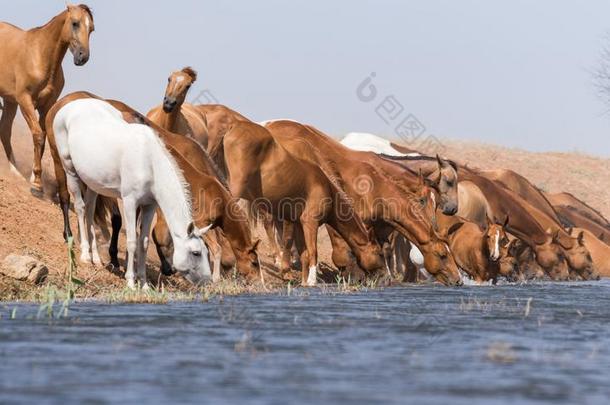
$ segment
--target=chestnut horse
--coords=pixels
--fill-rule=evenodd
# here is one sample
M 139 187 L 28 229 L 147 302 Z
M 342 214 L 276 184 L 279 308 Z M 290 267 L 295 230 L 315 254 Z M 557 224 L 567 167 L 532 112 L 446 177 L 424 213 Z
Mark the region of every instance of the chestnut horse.
M 459 267 L 477 282 L 483 282 L 491 280 L 495 283 L 500 272 L 500 260 L 502 256 L 502 248 L 508 244 L 508 239 L 504 230 L 509 221 L 508 216 L 503 225 L 496 224 L 487 219 L 486 228 L 483 232 L 478 225 L 455 216 L 448 216 L 439 214 L 437 218 L 441 234 L 448 235 L 449 245 Z
M 314 128 L 290 120 L 278 120 L 265 123 L 265 127 L 269 130 L 277 142 L 293 154 L 321 167 L 342 185 L 354 204 L 359 216 L 363 218 L 364 222 L 374 228 L 379 240 L 385 241 L 394 229 L 415 243 L 423 254 L 427 271 L 443 283 L 451 285 L 459 285 L 461 281 L 457 267 L 447 244 L 439 238 L 433 228 L 431 219 L 422 214 L 422 210 L 415 195 L 419 188 L 418 176 L 396 163 L 384 160 L 373 153 L 354 151 L 348 148 Z M 336 251 L 338 245 L 345 242 L 333 239 L 333 262 L 349 263 L 350 258 L 339 256 L 349 251 L 348 247 Z
M 93 16 L 90 9 L 85 5 L 68 5 L 66 9 L 49 21 L 46 25 L 26 31 L 7 23 L 0 23 L 0 61 L 0 96 L 3 100 L 4 106 L 0 123 L 0 138 L 12 172 L 18 173 L 15 167 L 15 159 L 11 145 L 12 125 L 18 106 L 32 134 L 34 149 L 33 171 L 30 179 L 32 190 L 36 195 L 42 193 L 41 162 L 45 144 L 45 119 L 48 112 L 59 96 L 64 86 L 64 77 L 62 67 L 62 61 L 69 48 L 73 56 L 75 65 L 82 66 L 89 60 L 89 37 L 94 28 Z
M 317 245 L 317 234 L 319 226 L 326 223 L 336 229 L 350 246 L 355 254 L 360 265 L 368 271 L 376 271 L 383 267 L 381 250 L 374 237 L 370 235 L 345 194 L 319 167 L 296 157 L 283 148 L 265 128 L 257 124 L 243 121 L 235 124 L 223 137 L 223 150 L 232 195 L 251 201 L 255 209 L 265 211 L 284 223 L 284 245 L 290 245 L 292 236 L 302 234 L 305 246 L 302 252 L 302 285 L 315 286 L 318 262 Z
M 372 134 L 360 133 L 350 133 L 341 140 L 341 144 L 352 150 L 367 152 L 373 152 L 386 159 L 399 162 L 415 173 L 421 171 L 434 185 L 440 194 L 440 200 L 438 201 L 440 208 L 445 215 L 453 215 L 457 212 L 459 201 L 457 191 L 458 180 L 457 165 L 453 162 L 445 159 L 441 159 L 437 154 L 436 157 L 426 156 L 416 152 L 406 152 L 398 145 L 385 139 Z
M 148 112 L 147 117 L 153 122 L 165 129 L 171 132 L 188 136 L 196 141 L 206 149 L 208 142 L 207 122 L 205 116 L 193 105 L 189 103 L 185 103 L 187 93 L 193 84 L 197 79 L 197 72 L 190 67 L 186 67 L 181 70 L 174 72 L 169 76 L 162 105 L 155 107 Z
M 487 170 L 479 171 L 480 175 L 496 182 L 515 193 L 530 204 L 534 206 L 555 221 L 560 222 L 557 214 L 551 204 L 540 190 L 524 177 L 517 173 L 508 169 L 498 169 L 494 170 Z
M 573 195 L 566 192 L 553 194 L 545 193 L 545 196 L 552 205 L 556 208 L 559 206 L 568 207 L 576 211 L 581 215 L 587 218 L 605 228 L 610 230 L 610 223 L 601 213 Z
M 601 241 L 607 244 L 610 244 L 610 230 L 602 226 L 597 222 L 592 220 L 590 216 L 586 216 L 582 215 L 582 211 L 569 206 L 560 205 L 554 207 L 558 215 L 562 225 L 567 228 L 576 227 L 586 229 L 595 235 Z

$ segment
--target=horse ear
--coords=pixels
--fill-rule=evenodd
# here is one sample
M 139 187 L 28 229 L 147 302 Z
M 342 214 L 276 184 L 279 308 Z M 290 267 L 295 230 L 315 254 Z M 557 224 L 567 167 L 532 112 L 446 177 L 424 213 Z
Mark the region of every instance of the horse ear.
M 486 226 L 484 230 L 487 231 L 493 225 L 493 221 L 492 221 L 487 213 L 486 212 L 485 218 L 486 216 Z
M 558 240 L 559 234 L 559 229 L 555 229 L 552 234 L 552 239 L 554 242 L 558 242 L 559 238 Z
M 368 237 L 370 241 L 374 241 L 376 240 L 376 236 L 375 231 L 373 227 L 370 227 L 368 230 Z
M 604 241 L 605 239 L 605 235 L 602 231 L 602 234 L 601 232 L 598 238 L 600 241 Z
M 437 154 L 436 153 L 436 158 L 440 169 L 441 168 L 443 167 L 443 162 L 439 155 Z
M 207 226 L 201 229 L 195 230 L 195 236 L 199 237 L 203 237 L 213 226 L 214 224 L 212 223 Z
M 464 224 L 464 222 L 458 222 L 452 225 L 451 225 L 447 231 L 447 235 L 449 236 L 458 231 Z
M 260 239 L 256 239 L 254 243 L 253 244 L 252 248 L 250 250 L 251 252 L 255 252 L 257 249 L 261 241 Z
M 423 188 L 425 186 L 425 182 L 423 174 L 421 168 L 419 170 L 419 176 L 418 178 L 419 182 L 419 186 Z
M 195 230 L 195 226 L 193 222 L 191 221 L 188 226 L 187 229 L 187 235 L 190 237 L 192 237 Z
M 569 235 L 572 235 L 573 231 L 573 227 L 571 225 L 568 229 L 567 227 L 567 230 L 566 230 Z
M 580 246 L 583 246 L 584 244 L 584 231 L 581 230 L 578 235 L 577 237 L 577 241 Z
M 182 72 L 186 74 L 191 78 L 192 82 L 195 82 L 197 79 L 197 73 L 192 67 L 188 66 L 182 69 Z

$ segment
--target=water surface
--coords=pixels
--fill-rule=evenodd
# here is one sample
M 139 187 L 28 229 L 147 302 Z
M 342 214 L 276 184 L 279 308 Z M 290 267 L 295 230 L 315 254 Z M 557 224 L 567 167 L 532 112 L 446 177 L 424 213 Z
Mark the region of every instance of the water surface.
M 504 403 L 607 403 L 610 393 L 610 280 L 588 283 L 545 283 L 514 286 L 448 288 L 431 285 L 395 288 L 349 294 L 336 294 L 305 289 L 286 295 L 224 297 L 206 302 L 176 302 L 165 305 L 112 305 L 96 302 L 73 303 L 66 320 L 33 319 L 39 306 L 22 304 L 0 304 L 0 403 L 122 402 L 127 403 L 218 403 L 222 400 L 264 404 L 307 403 L 320 400 L 335 403 L 499 404 Z M 13 308 L 17 308 L 15 320 L 9 319 Z

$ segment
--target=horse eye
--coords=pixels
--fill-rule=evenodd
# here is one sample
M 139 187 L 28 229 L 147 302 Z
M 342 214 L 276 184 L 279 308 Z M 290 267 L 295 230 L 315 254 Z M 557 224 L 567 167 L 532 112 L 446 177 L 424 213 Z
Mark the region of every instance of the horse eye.
M 77 21 L 72 23 L 72 27 L 76 29 L 77 28 L 79 27 L 80 23 Z
M 190 84 L 186 86 L 187 91 L 189 88 L 190 90 L 191 85 Z
M 193 256 L 198 257 L 202 256 L 201 255 L 201 251 L 194 251 L 192 252 Z

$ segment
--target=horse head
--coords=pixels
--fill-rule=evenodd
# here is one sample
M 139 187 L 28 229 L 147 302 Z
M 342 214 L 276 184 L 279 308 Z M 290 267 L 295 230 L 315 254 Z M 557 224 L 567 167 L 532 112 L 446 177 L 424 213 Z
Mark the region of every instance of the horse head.
M 440 207 L 444 215 L 454 215 L 458 210 L 458 180 L 457 167 L 453 162 L 442 159 L 437 155 L 436 157 L 438 166 L 433 175 L 435 185 L 440 194 Z
M 83 66 L 89 59 L 90 54 L 89 43 L 90 34 L 94 31 L 94 24 L 92 10 L 87 6 L 83 4 L 79 5 L 67 5 L 67 17 L 65 21 L 63 32 L 63 39 L 69 44 L 69 48 L 73 56 L 75 66 Z
M 509 218 L 507 215 L 504 223 L 501 225 L 495 223 L 488 218 L 490 217 L 486 217 L 487 222 L 487 226 L 485 232 L 485 238 L 489 253 L 489 258 L 494 262 L 498 261 L 501 257 L 501 248 L 508 243 L 508 239 L 505 232 L 505 228 L 508 224 Z
M 163 101 L 163 110 L 167 113 L 171 112 L 178 106 L 182 105 L 184 102 L 188 91 L 192 85 L 197 79 L 197 72 L 190 67 L 186 67 L 181 70 L 173 72 L 168 78 L 168 82 Z
M 569 268 L 563 250 L 558 241 L 558 230 L 553 231 L 549 228 L 546 232 L 546 236 L 543 241 L 535 243 L 534 250 L 537 262 L 548 275 L 554 280 L 569 280 Z

